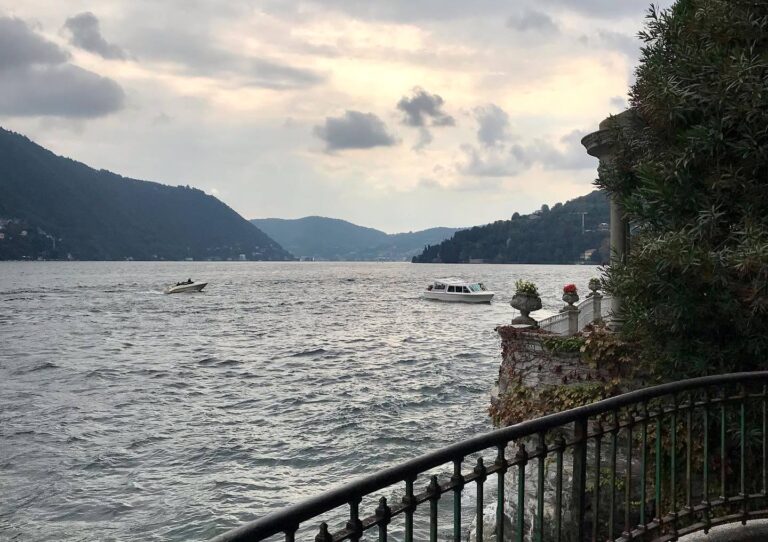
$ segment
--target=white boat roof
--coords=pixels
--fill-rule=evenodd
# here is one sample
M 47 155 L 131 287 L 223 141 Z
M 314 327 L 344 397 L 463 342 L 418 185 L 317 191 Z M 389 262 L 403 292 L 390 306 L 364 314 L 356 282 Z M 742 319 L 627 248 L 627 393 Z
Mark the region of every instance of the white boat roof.
M 435 282 L 444 284 L 449 285 L 459 285 L 478 284 L 480 281 L 468 281 L 460 278 L 452 277 L 445 278 L 435 279 Z

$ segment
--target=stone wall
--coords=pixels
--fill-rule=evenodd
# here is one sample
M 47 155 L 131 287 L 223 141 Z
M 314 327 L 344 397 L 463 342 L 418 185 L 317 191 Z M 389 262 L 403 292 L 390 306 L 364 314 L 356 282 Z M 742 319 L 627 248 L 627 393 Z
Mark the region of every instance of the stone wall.
M 607 372 L 596 369 L 583 361 L 580 353 L 552 353 L 545 348 L 542 339 L 556 336 L 541 330 L 521 329 L 512 326 L 501 326 L 496 329 L 501 338 L 502 358 L 500 366 L 497 392 L 499 396 L 504 395 L 513 385 L 520 385 L 537 390 L 547 386 L 557 386 L 592 381 L 605 381 L 609 376 Z

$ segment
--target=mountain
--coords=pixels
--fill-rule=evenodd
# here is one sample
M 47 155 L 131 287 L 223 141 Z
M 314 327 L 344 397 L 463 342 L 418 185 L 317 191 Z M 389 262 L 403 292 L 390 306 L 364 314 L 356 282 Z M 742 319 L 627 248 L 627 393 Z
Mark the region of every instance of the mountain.
M 0 259 L 70 258 L 83 260 L 222 259 L 286 260 L 294 258 L 274 241 L 216 198 L 191 187 L 173 187 L 157 183 L 126 178 L 105 170 L 96 170 L 76 161 L 56 155 L 18 134 L 0 129 Z
M 609 206 L 607 197 L 603 191 L 594 191 L 589 194 L 569 201 L 564 204 L 559 203 L 550 208 L 546 205 L 534 213 L 522 216 L 515 212 L 511 220 L 502 220 L 483 226 L 479 226 L 457 232 L 453 237 L 438 244 L 429 246 L 419 255 L 413 258 L 413 263 L 461 263 L 473 260 L 488 263 L 573 263 L 583 261 L 598 263 L 608 261 L 610 253 L 608 224 L 609 220 Z
M 383 260 L 402 261 L 420 253 L 426 245 L 440 242 L 454 234 L 458 228 L 434 228 L 416 232 L 389 234 L 375 229 L 359 226 L 343 220 L 314 216 L 297 219 L 281 219 L 271 218 L 250 220 L 252 223 L 297 256 L 322 260 L 362 261 Z

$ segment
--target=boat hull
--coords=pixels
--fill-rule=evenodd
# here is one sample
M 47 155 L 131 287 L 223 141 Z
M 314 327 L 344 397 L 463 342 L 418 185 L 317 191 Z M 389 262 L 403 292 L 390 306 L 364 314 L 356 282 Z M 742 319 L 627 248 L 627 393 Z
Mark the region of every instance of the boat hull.
M 457 293 L 438 292 L 432 291 L 428 291 L 423 294 L 424 299 L 439 301 L 465 303 L 490 303 L 495 293 L 486 292 L 470 293 L 465 293 L 461 292 Z
M 180 285 L 171 287 L 166 290 L 165 294 L 184 293 L 188 293 L 199 292 L 208 284 L 204 282 L 196 282 L 196 283 Z

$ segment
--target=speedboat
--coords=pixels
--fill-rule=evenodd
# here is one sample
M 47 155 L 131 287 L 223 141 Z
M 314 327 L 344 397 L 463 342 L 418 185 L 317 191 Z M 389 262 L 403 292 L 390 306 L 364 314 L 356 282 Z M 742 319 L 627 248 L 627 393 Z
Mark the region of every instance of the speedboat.
M 436 279 L 432 284 L 428 285 L 423 295 L 424 298 L 434 300 L 454 302 L 477 303 L 490 303 L 495 293 L 490 291 L 481 282 L 469 282 L 456 278 Z
M 199 292 L 209 283 L 205 282 L 194 282 L 186 281 L 188 282 L 178 283 L 176 285 L 170 286 L 165 290 L 165 294 L 184 293 Z

